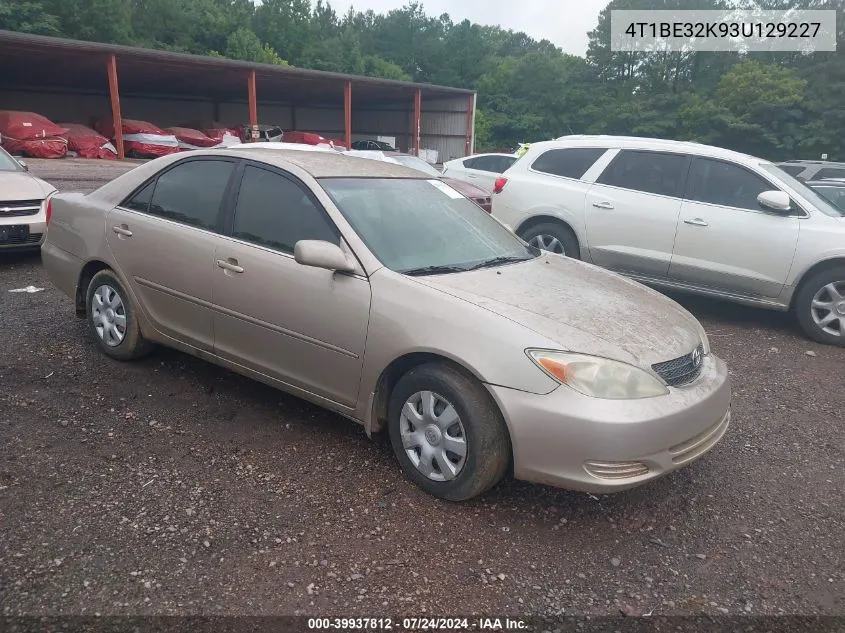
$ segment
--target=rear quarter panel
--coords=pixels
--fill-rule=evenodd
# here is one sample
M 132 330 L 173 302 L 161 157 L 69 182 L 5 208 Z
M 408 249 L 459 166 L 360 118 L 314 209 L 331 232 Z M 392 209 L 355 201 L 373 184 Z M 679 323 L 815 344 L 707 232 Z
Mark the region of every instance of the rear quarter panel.
M 46 272 L 51 280 L 59 289 L 70 297 L 74 297 L 80 273 L 85 264 L 93 260 L 100 260 L 113 268 L 113 264 L 105 239 L 105 221 L 110 205 L 78 193 L 64 193 L 55 195 L 52 199 L 52 215 L 45 242 L 42 248 L 42 259 Z

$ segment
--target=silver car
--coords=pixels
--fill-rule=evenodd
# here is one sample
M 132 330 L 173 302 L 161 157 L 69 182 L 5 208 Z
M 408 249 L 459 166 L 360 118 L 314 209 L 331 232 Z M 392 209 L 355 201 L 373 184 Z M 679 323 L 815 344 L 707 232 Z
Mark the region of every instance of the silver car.
M 398 461 L 408 477 L 430 493 L 451 500 L 466 500 L 492 487 L 512 467 L 516 478 L 586 491 L 610 492 L 638 485 L 690 463 L 714 446 L 729 427 L 731 398 L 726 365 L 711 352 L 705 332 L 693 316 L 672 301 L 639 284 L 587 264 L 532 248 L 447 184 L 400 165 L 320 152 L 241 149 L 200 151 L 161 158 L 141 166 L 90 194 L 57 194 L 42 260 L 53 283 L 73 300 L 78 315 L 87 319 L 93 339 L 106 356 L 126 361 L 149 352 L 153 343 L 174 347 L 326 407 L 363 425 L 368 434 L 387 429 Z
M 5 250 L 37 249 L 43 241 L 46 228 L 49 198 L 57 189 L 45 181 L 30 174 L 25 163 L 15 159 L 0 147 L 0 249 Z

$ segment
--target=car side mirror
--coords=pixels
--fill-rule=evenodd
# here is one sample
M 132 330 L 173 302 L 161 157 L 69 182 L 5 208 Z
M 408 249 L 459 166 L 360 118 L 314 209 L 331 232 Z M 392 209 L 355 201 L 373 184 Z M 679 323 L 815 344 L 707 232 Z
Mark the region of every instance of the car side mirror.
M 22 159 L 18 159 L 19 166 L 20 165 L 23 169 L 23 170 L 28 172 L 29 171 L 29 167 L 27 163 L 23 160 Z
M 294 251 L 295 261 L 301 265 L 341 272 L 351 272 L 355 271 L 355 266 L 339 246 L 326 241 L 316 240 L 300 240 L 295 244 Z
M 780 191 L 764 191 L 758 195 L 758 202 L 764 208 L 781 214 L 790 212 L 792 210 L 790 197 L 787 193 Z

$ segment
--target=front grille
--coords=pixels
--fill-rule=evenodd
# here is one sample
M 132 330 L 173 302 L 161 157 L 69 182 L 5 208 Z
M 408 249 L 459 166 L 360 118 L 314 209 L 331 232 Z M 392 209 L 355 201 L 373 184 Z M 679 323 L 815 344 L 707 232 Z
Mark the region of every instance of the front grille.
M 693 352 L 678 358 L 660 363 L 653 364 L 652 369 L 670 386 L 681 386 L 692 382 L 700 375 L 704 359 L 703 346 L 699 345 Z
M 7 217 L 18 217 L 34 215 L 40 211 L 42 202 L 41 200 L 24 200 L 22 201 L 0 201 L 0 218 Z
M 16 236 L 10 236 L 7 240 L 0 242 L 0 246 L 16 245 L 37 244 L 41 241 L 42 233 L 31 233 L 24 237 Z

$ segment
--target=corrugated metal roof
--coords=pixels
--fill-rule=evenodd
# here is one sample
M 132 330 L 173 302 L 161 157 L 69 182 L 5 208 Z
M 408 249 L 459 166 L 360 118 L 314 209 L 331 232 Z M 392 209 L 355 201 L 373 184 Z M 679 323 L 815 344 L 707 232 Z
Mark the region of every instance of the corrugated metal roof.
M 353 81 L 353 99 L 373 100 L 410 97 L 416 89 L 422 90 L 424 100 L 450 97 L 459 94 L 474 94 L 472 90 L 281 66 L 141 48 L 42 36 L 0 30 L 0 57 L 3 61 L 3 71 L 0 83 L 6 87 L 29 84 L 44 87 L 103 89 L 105 80 L 105 61 L 112 53 L 117 57 L 121 90 L 141 94 L 168 91 L 168 87 L 180 87 L 188 93 L 230 96 L 234 92 L 245 94 L 244 76 L 246 71 L 255 71 L 258 78 L 259 100 L 274 99 L 285 101 L 285 89 L 302 94 L 305 87 L 308 93 L 341 91 L 345 81 Z

